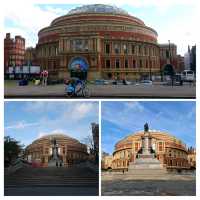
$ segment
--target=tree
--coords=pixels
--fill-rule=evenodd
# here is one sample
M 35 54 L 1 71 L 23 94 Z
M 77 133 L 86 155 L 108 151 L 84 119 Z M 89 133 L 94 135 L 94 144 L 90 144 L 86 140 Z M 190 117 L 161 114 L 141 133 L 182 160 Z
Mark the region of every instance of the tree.
M 172 85 L 173 87 L 173 81 L 175 73 L 173 66 L 170 64 L 166 64 L 164 68 L 163 73 L 165 75 L 167 75 L 171 77 Z
M 8 136 L 4 137 L 4 162 L 6 166 L 11 164 L 11 162 L 17 158 L 18 158 L 18 157 L 22 150 L 23 146 L 24 145 L 20 145 L 20 142 L 15 140 L 16 139 L 9 137 L 11 136 Z
M 99 153 L 97 149 L 96 149 L 92 135 L 89 135 L 85 137 L 82 141 L 88 148 L 89 150 L 89 154 L 93 156 L 94 156 L 95 162 L 96 163 L 98 163 L 99 155 L 98 157 Z

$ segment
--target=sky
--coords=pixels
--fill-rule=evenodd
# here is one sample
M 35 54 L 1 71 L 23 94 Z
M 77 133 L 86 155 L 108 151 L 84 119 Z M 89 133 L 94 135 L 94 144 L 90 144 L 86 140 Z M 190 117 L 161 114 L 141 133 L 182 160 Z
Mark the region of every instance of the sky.
M 151 27 L 157 31 L 158 35 L 158 43 L 167 43 L 169 40 L 177 45 L 178 54 L 184 55 L 189 45 L 193 45 L 196 43 L 198 36 L 198 31 L 196 31 L 197 21 L 199 15 L 197 3 L 197 0 L 167 0 L 163 1 L 157 0 L 122 0 L 124 1 L 104 0 L 86 0 L 76 0 L 76 4 L 69 2 L 75 2 L 70 0 L 56 0 L 58 1 L 41 0 L 39 5 L 37 0 L 24 1 L 21 5 L 20 0 L 10 3 L 10 0 L 7 0 L 4 6 L 4 36 L 6 32 L 12 32 L 11 36 L 19 34 L 26 38 L 26 47 L 36 45 L 38 39 L 37 35 L 39 30 L 50 25 L 51 21 L 57 17 L 67 14 L 69 10 L 85 4 L 104 3 L 111 5 L 115 5 L 126 10 L 132 15 L 139 18 L 144 21 L 146 25 Z
M 98 102 L 89 102 L 83 101 L 79 102 L 71 101 L 64 102 L 60 101 L 55 102 L 43 101 L 9 101 L 4 103 L 4 108 L 5 112 L 4 117 L 4 126 L 5 136 L 9 136 L 16 139 L 17 141 L 21 141 L 21 144 L 28 145 L 32 143 L 36 139 L 48 134 L 61 133 L 77 139 L 80 141 L 84 141 L 87 136 L 92 134 L 91 124 L 92 122 L 99 123 L 98 112 L 99 107 Z
M 102 132 L 101 140 L 102 146 L 102 151 L 112 154 L 114 149 L 114 145 L 120 140 L 124 138 L 129 135 L 134 134 L 135 132 L 144 130 L 144 125 L 147 121 L 150 130 L 157 130 L 165 132 L 178 138 L 189 147 L 191 146 L 196 147 L 196 105 L 195 101 L 157 101 L 127 101 L 123 102 L 119 101 L 110 102 L 102 102 L 101 106 L 102 110 L 101 124 L 102 126 L 101 130 Z

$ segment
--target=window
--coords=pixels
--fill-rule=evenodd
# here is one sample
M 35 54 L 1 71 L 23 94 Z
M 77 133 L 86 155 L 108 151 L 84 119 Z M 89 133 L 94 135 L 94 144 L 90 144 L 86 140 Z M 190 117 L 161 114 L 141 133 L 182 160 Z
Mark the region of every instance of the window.
M 109 54 L 110 52 L 110 44 L 106 44 L 105 50 L 106 54 Z
M 133 68 L 137 67 L 136 66 L 136 60 L 133 60 Z
M 88 51 L 88 40 L 78 39 L 74 39 L 76 40 L 71 40 L 70 45 L 71 45 L 71 49 L 74 51 Z
M 163 151 L 163 147 L 162 142 L 159 142 L 159 151 Z
M 135 46 L 133 44 L 131 47 L 132 54 L 135 54 Z
M 139 54 L 141 54 L 141 46 L 139 46 Z
M 115 43 L 114 46 L 114 50 L 115 54 L 119 54 L 120 52 L 120 44 L 119 43 Z
M 110 68 L 110 60 L 106 60 L 106 68 Z
M 123 47 L 124 54 L 127 54 L 128 53 L 128 49 L 127 44 L 124 44 Z
M 128 68 L 128 61 L 129 60 L 125 59 L 125 68 Z
M 146 68 L 148 68 L 148 60 L 146 60 Z
M 142 60 L 140 60 L 139 63 L 140 63 L 139 66 L 140 68 L 144 67 L 142 65 Z
M 119 68 L 120 66 L 120 64 L 119 59 L 116 59 L 115 64 L 116 68 Z
M 139 147 L 138 143 L 135 143 L 135 151 L 136 153 L 139 149 Z

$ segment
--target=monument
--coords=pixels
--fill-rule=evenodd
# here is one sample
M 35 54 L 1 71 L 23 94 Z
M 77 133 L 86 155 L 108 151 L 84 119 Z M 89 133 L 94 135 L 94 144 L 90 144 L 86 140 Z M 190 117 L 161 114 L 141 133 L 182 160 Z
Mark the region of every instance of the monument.
M 56 139 L 55 138 L 51 140 L 52 144 L 52 156 L 48 164 L 49 167 L 56 167 L 57 164 L 57 166 L 61 164 L 59 163 L 62 163 L 62 160 L 60 160 L 58 152 L 58 147 Z
M 142 140 L 142 147 L 140 151 L 138 153 L 134 161 L 129 163 L 128 172 L 129 174 L 144 175 L 159 175 L 165 173 L 166 173 L 166 171 L 163 167 L 163 166 L 160 162 L 156 157 L 156 155 L 152 147 L 152 139 L 151 135 L 149 131 L 149 127 L 147 123 L 145 123 L 144 128 L 144 133 L 141 138 Z

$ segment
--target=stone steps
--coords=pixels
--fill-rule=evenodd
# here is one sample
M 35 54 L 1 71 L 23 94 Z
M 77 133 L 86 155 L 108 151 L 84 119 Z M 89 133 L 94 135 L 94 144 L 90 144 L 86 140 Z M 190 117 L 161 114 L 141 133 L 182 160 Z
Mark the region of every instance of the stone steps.
M 94 172 L 87 168 L 76 168 L 78 167 L 70 168 L 52 168 L 54 167 L 48 168 L 34 168 L 26 167 L 28 168 L 23 168 L 11 175 L 5 176 L 4 179 L 5 187 L 23 187 L 50 186 L 67 186 L 65 187 L 75 186 L 94 187 L 98 187 L 98 173 L 94 173 Z
M 141 175 L 163 175 L 167 174 L 167 171 L 164 169 L 129 169 L 127 173 L 126 171 L 126 174 Z

